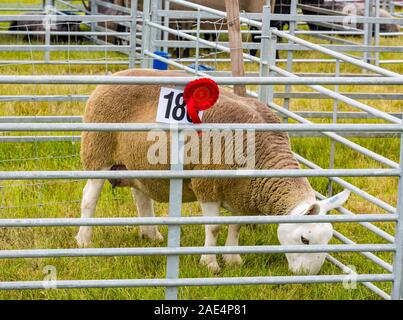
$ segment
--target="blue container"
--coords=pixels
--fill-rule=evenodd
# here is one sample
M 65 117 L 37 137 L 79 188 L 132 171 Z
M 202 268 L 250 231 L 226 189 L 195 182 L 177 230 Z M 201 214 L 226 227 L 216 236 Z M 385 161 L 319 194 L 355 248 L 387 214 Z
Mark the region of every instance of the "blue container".
M 153 69 L 162 70 L 168 70 L 168 64 L 164 62 L 157 60 L 159 59 L 154 59 L 153 62 Z M 162 57 L 168 59 L 169 57 L 169 53 L 161 51 L 155 51 L 154 54 Z

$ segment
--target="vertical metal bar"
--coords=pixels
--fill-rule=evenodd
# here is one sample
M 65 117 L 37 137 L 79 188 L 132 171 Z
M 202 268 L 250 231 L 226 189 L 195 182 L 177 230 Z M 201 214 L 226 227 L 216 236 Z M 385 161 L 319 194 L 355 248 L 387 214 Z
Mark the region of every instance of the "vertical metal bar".
M 333 170 L 335 163 L 335 145 L 336 143 L 332 138 L 330 148 L 330 153 L 329 168 Z M 332 121 L 333 123 L 337 123 L 337 117 L 338 107 L 339 103 L 337 99 L 334 99 L 333 104 L 333 112 Z M 335 69 L 335 76 L 338 77 L 340 76 L 340 60 L 336 58 Z M 332 196 L 333 192 L 333 183 L 331 179 L 329 179 L 328 188 L 328 197 Z M 339 92 L 339 85 L 335 85 L 335 92 Z
M 170 20 L 169 17 L 164 17 L 164 25 L 165 27 L 169 27 Z M 165 31 L 163 33 L 163 39 L 164 41 L 168 41 L 169 39 L 169 32 Z M 170 1 L 164 0 L 165 5 L 164 9 L 166 10 L 170 10 Z M 168 46 L 164 46 L 163 50 L 164 52 L 168 52 Z
M 183 161 L 184 153 L 183 146 L 184 142 L 183 137 L 183 132 L 180 132 L 177 125 L 171 129 L 171 142 L 170 151 L 171 171 L 179 171 L 183 170 Z M 169 211 L 169 217 L 181 217 L 182 201 L 182 197 L 183 179 L 171 179 L 170 182 Z M 167 256 L 167 270 L 166 275 L 167 279 L 175 279 L 179 278 L 179 256 Z M 173 248 L 180 247 L 180 225 L 170 225 L 168 228 L 168 247 Z M 178 287 L 170 287 L 166 289 L 166 300 L 177 300 L 178 296 Z
M 372 42 L 372 24 L 369 22 L 365 22 L 364 25 L 364 46 L 371 46 Z M 372 0 L 365 0 L 364 15 L 367 18 L 371 16 L 372 8 Z M 363 60 L 368 63 L 371 63 L 371 52 L 367 51 L 365 51 L 363 55 Z
M 155 41 L 161 39 L 161 30 L 155 28 L 151 28 L 150 31 L 150 44 L 149 42 L 150 47 L 149 51 L 153 52 L 156 50 L 161 50 L 161 48 L 156 48 L 154 44 Z M 161 0 L 151 0 L 151 9 L 150 13 L 151 15 L 150 20 L 155 23 L 160 24 L 161 24 L 160 18 L 158 17 L 156 13 L 159 8 L 160 8 Z
M 141 66 L 143 68 L 149 68 L 150 64 L 149 62 L 149 58 L 143 53 L 146 51 L 150 51 L 150 27 L 148 23 L 150 22 L 150 0 L 144 0 L 143 3 L 143 20 L 142 37 Z
M 46 0 L 45 13 L 45 21 L 43 21 L 45 25 L 45 47 L 44 58 L 45 62 L 49 63 L 50 59 L 50 52 L 51 36 L 50 31 L 51 33 L 51 23 L 52 23 L 48 15 L 53 14 L 53 13 L 51 9 L 51 0 Z
M 270 74 L 269 63 L 270 49 L 270 38 L 269 40 L 270 32 L 270 17 L 271 9 L 270 5 L 268 5 L 263 7 L 263 17 L 262 34 L 260 55 L 260 69 L 259 73 L 261 77 L 266 77 Z M 268 86 L 261 85 L 259 88 L 259 100 L 264 103 L 268 103 Z
M 98 4 L 94 1 L 90 1 L 90 10 L 91 10 L 90 14 L 93 15 L 97 15 L 98 13 Z M 91 28 L 91 32 L 95 32 L 96 30 L 97 23 L 95 22 L 91 22 L 90 24 Z M 97 41 L 98 39 L 98 37 L 96 36 L 92 36 L 93 41 Z
M 136 27 L 137 29 L 137 12 L 138 0 L 131 0 L 131 11 L 130 32 L 130 43 L 129 64 L 129 68 L 133 68 L 135 67 L 136 57 L 137 52 L 136 51 L 137 45 L 136 41 L 137 37 Z
M 396 252 L 394 258 L 393 271 L 394 277 L 392 293 L 391 295 L 392 299 L 397 300 L 403 299 L 403 131 L 400 138 L 400 174 L 398 186 L 398 195 L 397 206 L 396 210 L 399 217 L 396 227 L 395 238 Z
M 390 12 L 393 17 L 395 13 L 395 9 L 394 0 L 390 0 L 389 3 L 389 12 Z
M 271 30 L 278 30 L 275 28 L 270 28 L 269 37 L 269 45 L 270 51 L 268 59 L 268 63 L 269 69 L 273 66 L 277 65 L 276 64 L 277 36 L 271 32 L 273 31 Z M 274 96 L 274 90 L 275 86 L 274 85 L 270 85 L 269 87 L 268 85 L 268 94 L 267 101 L 269 102 L 273 102 Z M 274 77 L 275 73 L 271 71 L 270 70 L 269 75 L 270 77 Z
M 380 45 L 380 24 L 378 23 L 377 22 L 374 26 L 375 47 Z M 379 18 L 380 14 L 380 0 L 375 0 L 375 17 L 378 18 Z M 379 59 L 380 53 L 378 52 L 376 52 L 374 53 L 375 57 L 375 65 L 379 66 Z
M 293 63 L 293 51 L 288 49 L 287 54 L 287 71 L 292 73 Z M 297 13 L 297 0 L 291 0 L 291 4 L 290 11 L 291 15 L 296 15 Z M 289 24 L 289 31 L 292 36 L 295 36 L 296 25 L 296 21 L 290 21 Z M 287 97 L 284 100 L 284 106 L 288 111 L 290 107 L 290 99 L 291 98 Z M 291 93 L 292 86 L 286 84 L 285 89 L 285 93 L 287 94 Z M 288 123 L 288 118 L 284 118 L 284 122 Z M 289 39 L 288 43 L 292 45 L 292 43 Z
M 196 56 L 195 67 L 196 73 L 194 74 L 198 75 L 199 73 L 199 68 L 200 50 L 200 41 L 199 43 L 200 36 L 201 20 L 200 13 L 200 9 L 198 9 L 197 20 L 197 32 L 196 51 Z

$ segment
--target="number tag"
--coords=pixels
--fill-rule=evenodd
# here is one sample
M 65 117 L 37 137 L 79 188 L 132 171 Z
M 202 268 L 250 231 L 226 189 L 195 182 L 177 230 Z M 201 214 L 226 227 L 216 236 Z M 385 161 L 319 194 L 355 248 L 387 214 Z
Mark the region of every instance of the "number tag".
M 190 117 L 187 112 L 187 108 L 183 96 L 184 91 L 176 89 L 162 87 L 160 95 L 159 100 L 157 115 L 156 121 L 163 123 L 174 123 L 191 124 L 193 123 Z M 203 112 L 199 110 L 198 114 L 200 119 L 202 119 Z

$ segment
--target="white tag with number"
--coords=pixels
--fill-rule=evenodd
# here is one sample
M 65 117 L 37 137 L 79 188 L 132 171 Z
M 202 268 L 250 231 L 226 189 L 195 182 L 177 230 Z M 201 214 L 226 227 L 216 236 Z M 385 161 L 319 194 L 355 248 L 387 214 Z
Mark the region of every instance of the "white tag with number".
M 163 87 L 162 86 L 160 94 L 158 108 L 156 121 L 163 123 L 174 123 L 191 124 L 193 123 L 190 117 L 187 112 L 187 108 L 183 96 L 184 91 L 176 89 Z M 199 111 L 198 114 L 200 119 L 202 119 L 203 111 Z

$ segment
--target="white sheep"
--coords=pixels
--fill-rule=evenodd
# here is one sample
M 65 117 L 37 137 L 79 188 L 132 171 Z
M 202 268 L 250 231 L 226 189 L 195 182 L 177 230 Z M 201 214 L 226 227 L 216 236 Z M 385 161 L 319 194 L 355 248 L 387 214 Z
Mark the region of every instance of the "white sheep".
M 184 179 L 183 188 L 183 202 L 199 201 L 204 216 L 219 216 L 221 206 L 234 214 L 281 215 L 322 215 L 342 205 L 349 198 L 349 191 L 345 191 L 324 201 L 317 201 L 307 178 L 293 178 Z M 150 164 L 147 153 L 153 142 L 147 140 L 147 132 L 84 132 L 82 136 L 81 157 L 86 170 L 110 170 L 117 169 L 140 170 L 169 170 L 170 164 Z M 88 100 L 83 122 L 96 123 L 155 123 L 161 85 L 102 85 L 97 87 Z M 255 99 L 239 97 L 222 88 L 219 100 L 214 107 L 206 111 L 203 116 L 203 123 L 280 123 L 279 118 L 264 104 Z M 292 154 L 288 134 L 283 132 L 256 132 L 255 137 L 255 155 L 256 169 L 299 169 L 299 164 Z M 152 200 L 163 202 L 169 202 L 169 179 L 135 179 L 129 180 L 110 181 L 116 186 L 131 187 L 135 198 L 139 215 L 143 217 L 154 217 Z M 289 223 L 278 225 L 278 239 L 282 245 L 327 244 L 332 237 L 333 229 L 330 223 Z M 313 274 L 319 272 L 327 253 L 286 253 L 290 270 L 296 273 L 302 272 Z M 82 218 L 93 217 L 98 199 L 105 181 L 90 179 L 83 190 L 82 209 Z M 119 76 L 184 76 L 179 72 L 148 70 L 127 70 L 115 74 Z M 243 167 L 235 164 L 196 164 L 185 164 L 185 170 L 213 170 L 238 169 Z M 205 225 L 205 246 L 215 246 L 220 225 Z M 79 246 L 90 246 L 92 232 L 91 227 L 82 226 L 76 238 Z M 164 241 L 156 226 L 142 226 L 140 230 L 141 235 L 155 241 Z M 229 225 L 228 236 L 226 242 L 226 246 L 238 246 L 240 225 Z M 200 262 L 214 272 L 220 271 L 215 255 L 203 255 Z M 228 254 L 223 256 L 225 262 L 230 265 L 240 265 L 242 260 L 238 254 Z

